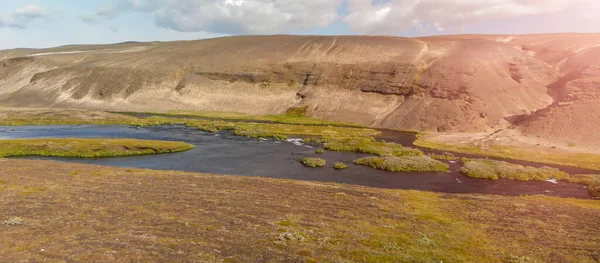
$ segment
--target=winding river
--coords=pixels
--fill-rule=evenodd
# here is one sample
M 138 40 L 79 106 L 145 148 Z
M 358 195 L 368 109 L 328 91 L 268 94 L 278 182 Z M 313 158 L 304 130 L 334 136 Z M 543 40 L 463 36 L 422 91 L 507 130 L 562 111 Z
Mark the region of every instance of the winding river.
M 183 141 L 196 145 L 194 149 L 186 152 L 158 155 L 91 159 L 44 157 L 27 157 L 23 159 L 39 159 L 110 166 L 154 169 L 161 170 L 177 170 L 193 172 L 265 177 L 341 183 L 393 189 L 409 189 L 453 193 L 473 193 L 507 195 L 544 195 L 587 199 L 591 198 L 584 185 L 559 182 L 500 180 L 494 181 L 469 178 L 459 173 L 460 163 L 450 163 L 450 172 L 394 173 L 352 164 L 352 160 L 369 155 L 357 153 L 327 151 L 322 155 L 318 155 L 313 151 L 321 145 L 315 144 L 305 144 L 300 138 L 283 141 L 251 139 L 232 135 L 228 130 L 214 134 L 200 131 L 180 125 L 167 125 L 151 127 L 138 127 L 114 125 L 57 125 L 55 126 L 24 126 L 14 127 L 0 126 L 0 139 L 35 138 L 67 138 L 71 137 L 86 138 L 134 138 L 138 139 Z M 394 131 L 383 131 L 380 138 L 410 146 L 415 138 L 412 134 Z M 307 168 L 298 162 L 302 157 L 318 157 L 328 160 L 328 165 L 323 168 Z M 349 165 L 348 169 L 339 171 L 332 168 L 333 162 L 344 162 Z M 582 173 L 586 170 L 576 171 L 571 168 L 559 167 L 570 173 Z M 539 164 L 516 162 L 529 165 L 539 166 Z

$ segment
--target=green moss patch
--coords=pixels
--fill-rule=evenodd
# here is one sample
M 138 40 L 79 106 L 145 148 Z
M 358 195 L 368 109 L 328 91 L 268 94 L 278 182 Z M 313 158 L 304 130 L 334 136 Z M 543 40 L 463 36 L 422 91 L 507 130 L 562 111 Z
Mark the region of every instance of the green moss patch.
M 8 140 L 0 140 L 0 157 L 23 156 L 40 156 L 63 157 L 79 157 L 83 158 L 125 156 L 180 152 L 192 149 L 195 146 L 182 142 L 141 140 L 129 139 L 86 139 L 63 138 L 59 139 L 30 139 Z
M 368 157 L 359 159 L 353 162 L 356 164 L 369 166 L 378 169 L 394 172 L 447 172 L 450 167 L 446 164 L 426 156 L 404 156 L 400 157 L 394 156 L 385 156 L 383 157 Z
M 326 165 L 326 160 L 319 158 L 303 158 L 301 161 L 302 164 L 308 167 L 312 167 L 314 168 L 318 167 L 322 167 Z
M 537 167 L 526 166 L 499 161 L 483 159 L 469 159 L 464 161 L 464 164 L 460 171 L 469 177 L 475 178 L 496 180 L 501 178 L 527 181 L 525 180 L 541 180 L 556 179 L 560 180 L 568 178 L 568 174 L 555 168 L 545 167 L 535 168 Z
M 345 163 L 341 162 L 337 162 L 335 163 L 334 164 L 334 169 L 338 170 L 342 170 L 347 168 L 348 167 Z
M 422 156 L 423 152 L 417 149 L 406 147 L 396 143 L 380 142 L 371 137 L 348 137 L 350 138 L 332 139 L 325 144 L 325 149 L 332 151 L 339 151 L 358 152 L 378 155 L 381 156 L 387 155 L 402 156 Z

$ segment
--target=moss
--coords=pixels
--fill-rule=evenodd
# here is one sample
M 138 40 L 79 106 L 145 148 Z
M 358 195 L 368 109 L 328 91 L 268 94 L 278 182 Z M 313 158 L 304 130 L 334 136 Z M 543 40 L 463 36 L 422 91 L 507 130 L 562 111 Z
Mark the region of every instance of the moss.
M 429 154 L 429 158 L 430 157 L 434 159 L 439 160 L 453 161 L 460 160 L 460 159 L 461 158 L 457 157 L 451 153 L 445 153 L 439 154 L 431 153 L 433 154 Z
M 247 130 L 243 128 L 236 128 L 233 133 L 234 135 L 239 136 L 243 136 L 251 138 L 270 139 L 282 140 L 286 140 L 288 137 L 285 135 L 270 132 L 258 129 L 256 130 Z
M 324 154 L 324 150 L 322 149 L 318 149 L 314 152 L 317 154 Z
M 378 134 L 379 132 L 373 129 L 361 128 L 338 127 L 318 126 L 306 126 L 300 125 L 278 124 L 256 123 L 232 123 L 233 128 L 237 134 L 258 134 L 275 137 L 280 136 L 294 135 L 313 136 L 339 138 L 337 137 L 362 136 L 372 136 Z
M 0 141 L 0 157 L 21 156 L 41 156 L 64 157 L 80 157 L 85 158 L 123 156 L 153 154 L 168 153 L 185 151 L 194 148 L 194 146 L 183 142 L 158 141 L 127 139 L 84 139 L 67 138 L 63 139 L 34 139 L 4 140 Z
M 262 116 L 256 116 L 233 112 L 197 112 L 177 111 L 173 111 L 165 113 L 149 112 L 144 112 L 145 114 L 168 115 L 175 117 L 198 117 L 221 120 L 244 121 L 252 122 L 253 121 L 264 121 L 281 124 L 291 124 L 302 125 L 323 126 L 346 127 L 362 128 L 365 126 L 352 123 L 332 121 L 325 120 L 312 117 L 306 115 L 306 109 L 303 114 L 298 114 L 303 110 L 296 110 L 301 108 L 291 108 L 291 114 L 266 115 Z M 134 114 L 139 112 L 120 112 L 126 114 Z
M 332 151 L 338 151 L 359 152 L 378 155 L 381 156 L 387 155 L 402 156 L 422 156 L 423 152 L 417 149 L 406 147 L 396 143 L 380 142 L 371 137 L 348 137 L 350 138 L 332 139 L 329 142 L 325 144 L 325 149 Z
M 337 162 L 335 163 L 334 164 L 334 169 L 338 170 L 342 170 L 347 168 L 348 167 L 345 163 L 341 162 Z
M 401 157 L 391 156 L 385 156 L 383 157 L 368 157 L 359 159 L 354 162 L 355 164 L 369 166 L 378 169 L 394 172 L 447 172 L 450 167 L 446 164 L 425 156 L 405 156 Z
M 322 167 L 326 165 L 326 160 L 319 158 L 303 158 L 301 161 L 301 163 L 308 167 L 312 167 L 314 168 L 318 167 Z
M 520 180 L 540 180 L 557 179 L 561 180 L 570 177 L 567 173 L 561 171 L 555 168 L 545 167 L 536 168 L 529 166 L 525 166 L 499 161 L 483 159 L 465 159 L 464 164 L 460 171 L 468 177 L 484 179 L 489 179 L 496 180 L 502 178 Z
M 380 133 L 374 129 L 347 127 L 320 126 L 281 124 L 244 122 L 230 122 L 219 120 L 206 120 L 163 117 L 155 116 L 144 119 L 140 119 L 134 123 L 134 125 L 141 126 L 174 125 L 184 125 L 198 129 L 203 131 L 215 133 L 224 130 L 233 130 L 235 135 L 240 136 L 244 136 L 252 138 L 271 138 L 281 140 L 286 140 L 288 135 L 299 135 L 325 137 L 370 136 Z

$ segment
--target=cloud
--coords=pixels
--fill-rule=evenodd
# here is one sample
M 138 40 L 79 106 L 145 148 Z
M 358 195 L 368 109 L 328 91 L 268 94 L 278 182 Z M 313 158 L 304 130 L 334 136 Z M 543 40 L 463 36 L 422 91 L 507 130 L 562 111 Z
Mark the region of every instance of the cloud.
M 0 14 L 0 28 L 5 27 L 24 29 L 33 21 L 42 19 L 51 20 L 54 18 L 62 18 L 62 12 L 47 12 L 42 8 L 38 6 L 33 5 L 29 5 L 24 7 L 11 11 Z
M 502 19 L 543 14 L 555 12 L 565 9 L 578 0 L 488 0 L 484 1 L 478 0 L 390 0 L 373 4 L 371 0 L 348 0 L 348 15 L 343 19 L 352 29 L 360 33 L 375 34 L 394 34 L 416 25 L 427 25 L 441 31 L 449 27 L 460 28 L 466 25 L 482 21 Z
M 152 14 L 156 25 L 161 27 L 183 32 L 191 32 L 202 31 L 215 33 L 236 34 L 271 34 L 291 32 L 301 30 L 309 30 L 316 27 L 324 27 L 330 25 L 340 18 L 337 9 L 343 0 L 306 0 L 302 1 L 292 0 L 126 0 L 114 5 L 102 8 L 95 15 L 83 15 L 79 18 L 88 23 L 95 23 L 103 19 L 111 19 L 127 12 L 143 12 Z
M 132 0 L 120 0 L 116 4 L 102 7 L 94 14 L 81 15 L 80 19 L 88 23 L 96 24 L 104 20 L 113 19 L 125 13 L 136 12 L 145 13 L 152 17 L 157 26 L 182 32 L 196 32 L 200 31 L 225 34 L 267 34 L 290 33 L 328 26 L 341 19 L 354 31 L 365 34 L 398 34 L 409 28 L 431 28 L 440 32 L 451 29 L 459 29 L 477 22 L 543 14 L 561 11 L 575 2 L 589 1 L 591 0 L 302 0 Z M 339 14 L 343 3 L 347 3 L 347 14 Z

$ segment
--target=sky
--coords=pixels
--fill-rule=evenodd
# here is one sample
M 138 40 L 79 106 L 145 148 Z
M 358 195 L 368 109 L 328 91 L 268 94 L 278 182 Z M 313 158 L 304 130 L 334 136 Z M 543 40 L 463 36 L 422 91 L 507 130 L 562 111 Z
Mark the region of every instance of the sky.
M 157 41 L 188 40 L 237 35 L 293 34 L 330 35 L 389 35 L 410 37 L 453 34 L 517 34 L 571 32 L 600 32 L 600 0 L 18 0 L 0 0 L 0 49 L 6 49 L 23 47 L 34 48 L 52 47 L 70 44 L 99 44 L 132 41 Z

